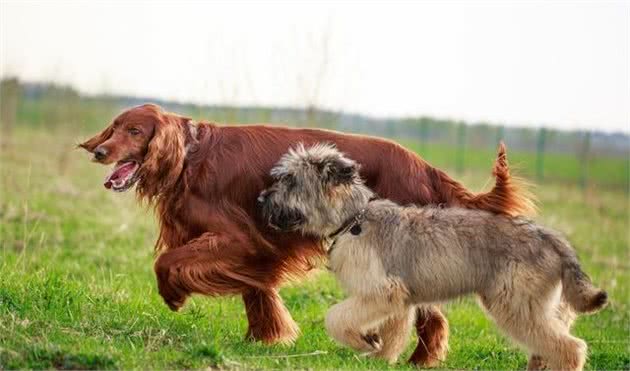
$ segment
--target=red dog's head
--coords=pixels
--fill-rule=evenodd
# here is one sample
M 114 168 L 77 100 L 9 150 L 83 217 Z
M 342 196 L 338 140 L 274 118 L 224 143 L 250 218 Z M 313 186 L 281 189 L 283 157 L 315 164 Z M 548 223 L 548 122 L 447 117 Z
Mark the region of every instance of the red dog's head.
M 185 144 L 184 126 L 189 119 L 165 112 L 158 105 L 146 104 L 128 110 L 117 116 L 111 124 L 100 133 L 81 144 L 79 146 L 94 154 L 93 160 L 103 164 L 115 164 L 113 171 L 106 179 L 104 184 L 106 188 L 121 192 L 127 190 L 137 183 L 137 189 L 141 196 L 153 197 L 161 191 L 166 191 L 177 179 L 181 172 L 185 155 Z

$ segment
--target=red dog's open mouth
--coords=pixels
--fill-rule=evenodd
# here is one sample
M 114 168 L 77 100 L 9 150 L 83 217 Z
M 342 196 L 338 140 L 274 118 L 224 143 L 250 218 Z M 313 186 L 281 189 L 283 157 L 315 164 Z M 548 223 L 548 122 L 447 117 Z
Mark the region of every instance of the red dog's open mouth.
M 126 161 L 117 163 L 112 172 L 109 176 L 107 176 L 104 182 L 104 186 L 108 189 L 112 189 L 115 191 L 121 192 L 126 190 L 132 186 L 135 182 L 137 180 L 136 173 L 139 168 L 139 164 L 134 161 Z

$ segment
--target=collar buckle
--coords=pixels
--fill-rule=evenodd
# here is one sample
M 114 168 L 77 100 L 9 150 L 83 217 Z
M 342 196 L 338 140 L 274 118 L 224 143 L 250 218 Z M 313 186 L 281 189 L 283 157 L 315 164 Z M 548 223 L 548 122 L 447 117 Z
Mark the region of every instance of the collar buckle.
M 365 207 L 352 217 L 342 224 L 342 226 L 335 231 L 327 237 L 326 236 L 326 241 L 328 245 L 327 252 L 329 255 L 335 246 L 338 237 L 346 233 L 355 227 L 360 225 L 365 219 L 365 215 L 368 207 Z

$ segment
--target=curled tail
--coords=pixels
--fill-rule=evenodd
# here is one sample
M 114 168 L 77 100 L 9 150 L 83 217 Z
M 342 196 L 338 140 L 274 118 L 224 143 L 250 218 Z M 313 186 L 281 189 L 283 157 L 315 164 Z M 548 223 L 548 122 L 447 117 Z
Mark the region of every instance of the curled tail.
M 608 296 L 605 291 L 594 286 L 587 275 L 583 272 L 577 262 L 566 262 L 563 265 L 562 279 L 563 289 L 563 294 L 567 301 L 577 312 L 584 313 L 591 313 L 596 312 L 603 308 L 608 303 Z
M 564 238 L 548 230 L 542 230 L 541 237 L 551 243 L 551 244 L 562 260 L 562 273 L 561 277 L 562 285 L 562 294 L 564 298 L 571 306 L 576 311 L 580 313 L 593 313 L 598 311 L 604 307 L 608 301 L 608 294 L 603 290 L 594 286 L 586 273 L 582 270 L 575 252 Z
M 498 149 L 497 156 L 493 170 L 493 174 L 495 178 L 495 185 L 492 190 L 486 193 L 478 194 L 474 194 L 470 192 L 457 182 L 449 177 L 444 173 L 436 169 L 437 177 L 439 183 L 435 185 L 442 195 L 442 198 L 448 203 L 472 209 L 479 209 L 488 211 L 497 214 L 501 214 L 513 216 L 522 215 L 535 215 L 537 210 L 535 198 L 527 189 L 527 183 L 521 179 L 510 175 L 506 151 L 506 147 L 502 141 Z

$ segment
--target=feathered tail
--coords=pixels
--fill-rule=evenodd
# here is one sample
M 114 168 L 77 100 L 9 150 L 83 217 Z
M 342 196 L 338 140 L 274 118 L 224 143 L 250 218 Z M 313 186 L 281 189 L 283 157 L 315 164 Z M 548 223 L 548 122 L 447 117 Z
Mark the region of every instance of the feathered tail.
M 493 175 L 496 181 L 492 190 L 486 193 L 478 194 L 473 194 L 456 181 L 441 171 L 434 169 L 437 180 L 435 187 L 447 204 L 461 206 L 466 208 L 486 210 L 493 213 L 513 216 L 520 215 L 535 215 L 537 211 L 535 196 L 527 189 L 529 185 L 526 181 L 510 175 L 505 144 L 501 142 L 498 149 L 497 156 L 493 170 Z

